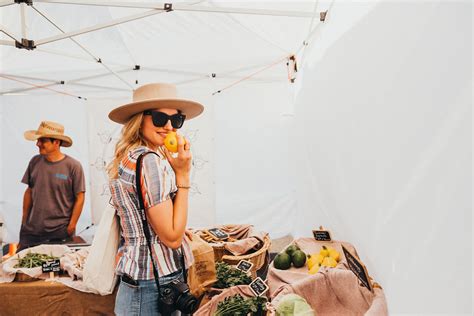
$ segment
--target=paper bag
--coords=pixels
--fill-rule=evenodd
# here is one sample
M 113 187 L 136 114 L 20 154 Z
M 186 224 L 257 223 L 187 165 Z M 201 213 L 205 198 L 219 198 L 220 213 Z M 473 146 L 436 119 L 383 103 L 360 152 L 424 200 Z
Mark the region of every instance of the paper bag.
M 194 296 L 199 297 L 217 281 L 216 274 L 213 247 L 196 235 L 193 235 L 193 239 L 191 242 L 191 246 L 194 258 L 194 264 L 188 269 L 188 283 L 191 292 Z

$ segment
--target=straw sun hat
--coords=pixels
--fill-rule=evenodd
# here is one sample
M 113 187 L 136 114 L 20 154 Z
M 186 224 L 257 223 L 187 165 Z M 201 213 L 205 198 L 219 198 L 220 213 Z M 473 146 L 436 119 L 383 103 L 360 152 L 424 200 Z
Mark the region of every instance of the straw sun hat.
M 137 88 L 133 93 L 133 102 L 117 107 L 109 113 L 109 118 L 116 123 L 125 124 L 135 114 L 148 110 L 160 108 L 167 108 L 180 110 L 182 114 L 186 115 L 186 121 L 199 115 L 203 112 L 204 108 L 200 103 L 194 101 L 183 99 L 177 97 L 177 90 L 175 85 L 162 83 L 151 83 Z
M 24 133 L 24 138 L 31 141 L 35 141 L 41 138 L 52 138 L 57 139 L 62 141 L 60 146 L 66 147 L 70 147 L 73 143 L 71 137 L 64 135 L 64 126 L 58 123 L 53 122 L 49 121 L 42 121 L 39 126 L 37 130 L 29 130 Z

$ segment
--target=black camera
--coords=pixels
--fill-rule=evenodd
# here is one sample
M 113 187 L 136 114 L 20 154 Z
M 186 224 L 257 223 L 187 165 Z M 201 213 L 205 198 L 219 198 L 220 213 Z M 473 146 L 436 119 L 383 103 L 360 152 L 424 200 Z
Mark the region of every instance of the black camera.
M 192 314 L 197 310 L 198 306 L 198 299 L 191 294 L 189 288 L 187 284 L 179 280 L 174 280 L 169 283 L 160 287 L 159 310 L 162 315 L 169 315 L 176 310 L 178 310 L 185 314 Z

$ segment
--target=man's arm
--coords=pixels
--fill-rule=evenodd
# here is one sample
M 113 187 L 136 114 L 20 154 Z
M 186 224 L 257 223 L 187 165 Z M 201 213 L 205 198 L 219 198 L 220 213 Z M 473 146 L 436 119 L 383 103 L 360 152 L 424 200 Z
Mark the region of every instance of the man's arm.
M 23 199 L 23 207 L 22 224 L 25 224 L 31 209 L 32 205 L 31 189 L 28 187 L 25 191 Z
M 74 235 L 77 223 L 82 211 L 84 203 L 84 192 L 79 192 L 76 196 L 76 200 L 73 206 L 73 208 L 71 218 L 69 224 L 67 228 L 67 232 L 69 236 L 73 236 Z

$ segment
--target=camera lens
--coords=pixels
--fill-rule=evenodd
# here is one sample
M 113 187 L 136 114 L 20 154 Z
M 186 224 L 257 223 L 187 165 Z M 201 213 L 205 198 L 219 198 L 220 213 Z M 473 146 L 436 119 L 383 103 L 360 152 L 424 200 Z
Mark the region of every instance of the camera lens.
M 197 310 L 198 306 L 198 301 L 194 296 L 189 294 L 190 293 L 186 293 L 181 295 L 178 299 L 176 303 L 177 309 L 181 311 L 186 314 L 191 314 L 195 312 Z

